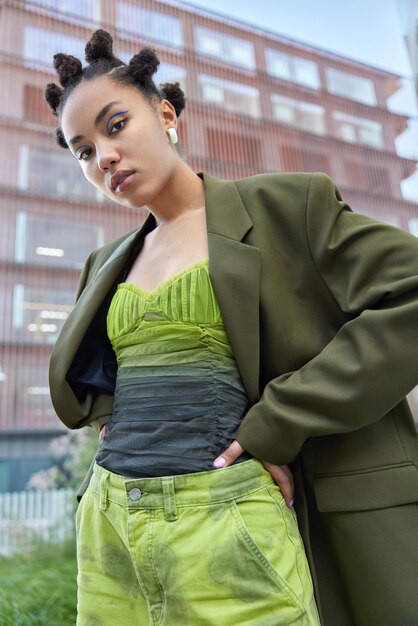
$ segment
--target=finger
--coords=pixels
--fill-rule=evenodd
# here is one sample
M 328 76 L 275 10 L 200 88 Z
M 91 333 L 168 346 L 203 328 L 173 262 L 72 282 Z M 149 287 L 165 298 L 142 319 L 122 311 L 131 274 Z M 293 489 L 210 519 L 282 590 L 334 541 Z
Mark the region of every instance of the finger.
M 99 434 L 99 440 L 101 443 L 104 439 L 106 431 L 106 424 L 104 424 L 101 428 Z
M 226 450 L 222 454 L 217 457 L 213 463 L 214 468 L 220 468 L 228 466 L 232 464 L 245 450 L 239 443 L 237 440 L 234 440 Z
M 264 467 L 268 470 L 271 475 L 278 486 L 289 509 L 294 507 L 294 487 L 293 476 L 290 470 L 286 465 L 282 466 L 274 465 L 267 462 L 263 462 Z

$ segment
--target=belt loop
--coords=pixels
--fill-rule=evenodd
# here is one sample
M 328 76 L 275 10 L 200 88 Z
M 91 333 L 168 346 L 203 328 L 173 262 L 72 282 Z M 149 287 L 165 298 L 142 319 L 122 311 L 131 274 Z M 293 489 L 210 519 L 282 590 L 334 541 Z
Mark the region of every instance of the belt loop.
M 165 517 L 167 521 L 176 521 L 177 519 L 176 503 L 175 498 L 174 481 L 173 476 L 162 477 L 162 483 L 164 503 L 164 507 Z
M 109 474 L 107 472 L 103 472 L 103 473 L 100 479 L 100 509 L 101 511 L 105 511 L 108 507 L 109 504 L 108 495 L 107 483 L 109 478 Z

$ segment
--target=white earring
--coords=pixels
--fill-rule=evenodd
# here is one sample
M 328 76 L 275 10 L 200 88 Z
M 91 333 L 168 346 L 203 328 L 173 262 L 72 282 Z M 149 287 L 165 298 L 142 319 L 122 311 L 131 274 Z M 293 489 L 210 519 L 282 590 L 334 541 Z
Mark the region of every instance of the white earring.
M 172 127 L 170 127 L 167 132 L 168 132 L 169 141 L 174 145 L 175 144 L 178 142 L 178 137 L 176 129 Z

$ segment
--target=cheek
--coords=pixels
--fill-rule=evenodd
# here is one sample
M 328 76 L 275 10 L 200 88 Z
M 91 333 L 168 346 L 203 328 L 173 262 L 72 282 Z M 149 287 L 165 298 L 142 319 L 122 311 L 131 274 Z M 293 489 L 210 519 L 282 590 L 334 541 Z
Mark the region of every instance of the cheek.
M 93 186 L 98 187 L 99 185 L 99 180 L 98 180 L 96 168 L 91 164 L 89 163 L 85 163 L 87 164 L 79 164 L 81 165 L 81 169 L 84 176 L 90 184 L 91 183 Z
M 109 191 L 105 189 L 103 185 L 103 180 L 98 177 L 96 169 L 94 167 L 90 167 L 87 165 L 83 165 L 79 164 L 81 165 L 81 170 L 82 174 L 89 183 L 100 191 L 106 195 L 109 195 Z
M 82 172 L 84 176 L 87 180 L 91 184 L 96 186 L 97 183 L 96 182 L 92 176 L 88 171 L 86 168 L 82 168 Z

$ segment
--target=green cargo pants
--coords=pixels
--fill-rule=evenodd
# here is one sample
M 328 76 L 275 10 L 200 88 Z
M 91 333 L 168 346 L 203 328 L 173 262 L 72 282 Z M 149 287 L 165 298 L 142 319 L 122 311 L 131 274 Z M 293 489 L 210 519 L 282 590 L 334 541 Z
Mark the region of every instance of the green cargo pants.
M 294 512 L 288 509 L 277 486 L 259 461 L 253 459 L 222 469 L 192 474 L 140 479 L 128 479 L 96 466 L 88 489 L 81 501 L 76 517 L 78 552 L 78 626 L 319 626 L 310 575 Z

